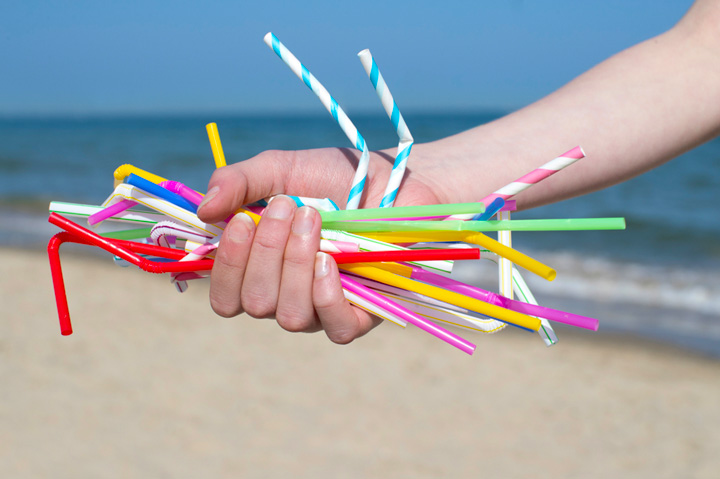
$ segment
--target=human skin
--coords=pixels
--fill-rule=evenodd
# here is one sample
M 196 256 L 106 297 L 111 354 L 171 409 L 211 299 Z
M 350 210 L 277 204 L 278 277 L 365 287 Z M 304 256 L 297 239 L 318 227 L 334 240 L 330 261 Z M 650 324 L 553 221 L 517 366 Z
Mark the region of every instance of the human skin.
M 395 205 L 471 202 L 478 200 L 579 144 L 588 157 L 527 190 L 517 198 L 519 209 L 531 208 L 598 190 L 639 175 L 720 134 L 720 1 L 699 0 L 671 30 L 613 56 L 541 100 L 491 123 L 430 143 L 416 144 Z M 211 278 L 210 303 L 216 313 L 227 318 L 245 312 L 257 318 L 275 318 L 282 328 L 296 332 L 325 331 L 331 341 L 345 344 L 365 334 L 381 321 L 344 300 L 337 267 L 329 256 L 318 252 L 321 222 L 318 212 L 308 207 L 296 208 L 294 202 L 282 194 L 332 199 L 343 207 L 360 153 L 349 149 L 330 148 L 303 151 L 267 151 L 255 157 L 217 170 L 210 180 L 208 193 L 198 213 L 202 221 L 219 222 L 242 205 L 275 195 L 257 228 L 246 215 L 237 215 L 226 228 L 219 245 Z M 359 207 L 377 207 L 380 202 L 392 165 L 392 150 L 371 153 L 366 189 Z

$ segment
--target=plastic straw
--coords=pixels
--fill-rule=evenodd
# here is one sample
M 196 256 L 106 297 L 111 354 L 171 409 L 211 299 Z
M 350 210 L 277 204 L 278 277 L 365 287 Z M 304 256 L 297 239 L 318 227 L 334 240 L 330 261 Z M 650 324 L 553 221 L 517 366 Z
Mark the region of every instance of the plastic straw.
M 62 215 L 86 218 L 103 210 L 102 206 L 89 205 L 52 201 L 49 206 L 49 213 L 54 212 Z M 126 210 L 106 220 L 153 225 L 160 221 L 167 219 L 164 215 L 151 212 L 131 210 Z
M 413 243 L 434 241 L 438 242 L 451 241 L 460 241 L 479 245 L 503 257 L 545 279 L 552 281 L 556 276 L 556 271 L 552 268 L 516 250 L 512 249 L 481 233 L 476 233 L 448 231 L 433 231 L 431 232 L 410 232 L 388 233 L 374 233 L 365 235 L 369 239 L 373 239 L 390 243 Z
M 108 238 L 126 240 L 131 240 L 150 237 L 152 233 L 152 227 L 148 227 L 146 228 L 141 228 L 103 233 L 99 235 Z
M 197 213 L 197 205 L 177 194 L 161 186 L 146 179 L 134 174 L 130 174 L 126 179 L 126 183 L 141 189 L 146 192 L 171 203 L 195 214 Z
M 355 235 L 341 231 L 329 230 L 321 230 L 321 237 L 329 240 L 354 242 L 358 244 L 360 250 L 365 251 L 381 251 L 404 250 L 409 249 L 399 246 L 374 239 Z M 419 261 L 417 262 L 411 261 L 412 264 L 426 268 L 447 273 L 451 273 L 453 265 L 452 261 Z
M 113 175 L 116 181 L 122 181 L 131 174 L 134 174 L 154 183 L 158 184 L 164 181 L 168 181 L 167 179 L 144 170 L 134 166 L 130 164 L 125 164 L 120 166 L 114 171 Z
M 310 72 L 279 40 L 271 31 L 264 36 L 264 41 L 317 96 L 328 111 L 332 116 L 355 147 L 362 152 L 351 187 L 346 208 L 350 210 L 358 208 L 366 181 L 369 161 L 369 152 L 366 142 L 357 129 L 339 105 L 326 89 Z
M 216 166 L 216 168 L 220 168 L 226 166 L 226 161 L 223 150 L 218 130 L 216 123 L 213 122 L 206 125 L 206 129 L 208 134 L 209 139 L 213 156 Z
M 362 285 L 353 280 L 346 275 L 341 274 L 340 279 L 343 287 L 364 298 L 376 304 L 383 309 L 387 310 L 412 324 L 470 355 L 474 352 L 476 346 L 453 333 L 433 323 L 428 321 L 405 308 Z
M 451 291 L 402 277 L 370 266 L 350 264 L 340 266 L 341 269 L 396 287 L 416 292 L 420 294 L 501 320 L 532 331 L 538 331 L 541 322 L 536 318 L 532 318 L 526 315 L 509 310 Z
M 210 223 L 205 223 L 198 219 L 195 214 L 185 209 L 175 205 L 158 197 L 126 183 L 122 183 L 116 187 L 114 192 L 104 203 L 105 206 L 112 204 L 123 199 L 131 199 L 147 207 L 160 212 L 170 217 L 195 228 L 202 232 L 208 233 L 212 236 L 216 236 L 222 233 L 222 228 Z
M 483 204 L 479 203 L 458 203 L 456 204 L 443 204 L 429 205 L 407 206 L 388 208 L 367 208 L 356 210 L 346 210 L 323 212 L 319 212 L 323 221 L 339 221 L 364 220 L 398 218 L 435 217 L 444 217 L 458 213 L 466 213 L 475 214 L 484 212 L 485 208 Z
M 323 227 L 329 229 L 337 229 L 355 233 L 376 232 L 431 231 L 471 231 L 482 232 L 505 231 L 573 231 L 600 230 L 624 230 L 626 226 L 625 218 L 616 217 L 608 218 L 585 218 L 513 220 L 507 219 L 483 221 L 470 220 L 466 221 L 455 220 L 439 221 L 343 221 L 323 221 Z M 501 214 L 508 213 L 500 211 Z
M 448 323 L 475 331 L 490 334 L 499 331 L 508 325 L 508 324 L 462 308 L 410 291 L 397 288 L 361 277 L 355 276 L 356 281 L 393 300 L 400 303 L 407 308 L 416 313 L 431 320 Z
M 365 263 L 380 262 L 397 262 L 420 261 L 445 260 L 471 260 L 480 259 L 480 249 L 419 249 L 417 250 L 379 251 L 369 251 L 353 253 L 332 253 L 331 255 L 337 264 L 367 262 Z
M 133 206 L 137 205 L 137 202 L 130 200 L 122 200 L 97 212 L 93 214 L 88 217 L 88 224 L 93 226 L 111 217 L 116 216 L 126 210 Z
M 392 207 L 403 179 L 408 159 L 414 140 L 389 90 L 369 49 L 365 49 L 357 54 L 387 114 L 396 130 L 399 140 L 395 161 L 381 202 L 379 207 Z
M 499 211 L 505 206 L 505 200 L 498 197 L 488 204 L 484 213 L 476 215 L 471 220 L 478 221 L 487 221 L 491 218 Z

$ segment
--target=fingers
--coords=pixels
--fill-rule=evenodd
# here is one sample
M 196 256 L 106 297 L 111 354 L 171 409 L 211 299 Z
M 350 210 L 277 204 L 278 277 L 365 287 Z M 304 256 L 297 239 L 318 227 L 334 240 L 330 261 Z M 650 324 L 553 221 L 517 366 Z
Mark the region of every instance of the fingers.
M 317 211 L 309 207 L 301 207 L 296 210 L 291 228 L 291 232 L 285 250 L 276 317 L 280 326 L 287 330 L 296 332 L 301 331 L 307 332 L 319 330 L 320 324 L 316 317 L 312 302 L 312 290 L 315 255 L 319 248 L 320 239 L 321 219 Z
M 198 208 L 198 215 L 201 220 L 210 223 L 221 221 L 242 206 L 285 191 L 284 185 L 291 169 L 292 162 L 285 158 L 290 153 L 268 151 L 250 159 L 224 167 L 215 170 L 208 185 L 208 191 L 203 201 Z
M 312 298 L 314 307 L 322 326 L 330 340 L 339 344 L 345 344 L 365 334 L 379 324 L 381 320 L 358 308 L 353 307 L 344 299 L 337 266 L 330 256 L 321 252 L 317 252 L 315 262 Z
M 296 208 L 294 201 L 288 197 L 280 195 L 274 198 L 265 210 L 256 231 L 250 255 L 248 260 L 241 292 L 241 301 L 246 312 L 255 317 L 262 318 L 273 317 L 277 307 L 284 255 L 290 234 L 292 222 Z
M 211 306 L 218 315 L 225 317 L 231 317 L 243 312 L 240 296 L 245 271 L 255 231 L 255 226 L 252 220 L 245 214 L 238 214 L 231 221 L 225 229 L 218 246 L 211 276 L 210 297 Z

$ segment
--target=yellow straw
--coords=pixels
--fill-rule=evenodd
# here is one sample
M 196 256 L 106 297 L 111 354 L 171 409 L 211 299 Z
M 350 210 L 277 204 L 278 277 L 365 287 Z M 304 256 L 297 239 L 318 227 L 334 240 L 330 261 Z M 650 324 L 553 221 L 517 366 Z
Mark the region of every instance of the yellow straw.
M 213 122 L 206 125 L 206 127 L 213 155 L 216 166 L 216 168 L 220 168 L 226 166 L 226 161 L 223 150 L 217 126 L 217 124 Z
M 555 279 L 557 273 L 554 269 L 481 233 L 457 231 L 420 231 L 416 232 L 402 232 L 388 233 L 358 234 L 366 237 L 389 243 L 405 243 L 428 242 L 459 241 L 479 245 L 503 257 L 545 279 L 551 281 Z
M 261 217 L 261 216 L 253 212 L 246 208 L 242 207 L 235 212 L 235 214 L 244 213 L 248 215 L 253 221 L 257 226 L 259 222 Z
M 496 318 L 523 328 L 535 331 L 539 330 L 541 323 L 539 319 L 494 305 L 448 290 L 399 276 L 372 266 L 360 264 L 344 264 L 338 266 L 342 269 L 382 283 L 421 294 L 465 309 Z
M 373 263 L 372 266 L 383 270 L 406 278 L 410 278 L 412 274 L 412 268 L 399 263 L 382 262 L 380 263 Z M 363 265 L 368 265 L 367 263 L 363 263 Z
M 130 174 L 134 174 L 154 183 L 158 184 L 164 181 L 168 181 L 167 179 L 141 169 L 134 166 L 130 164 L 123 164 L 115 170 L 113 174 L 115 181 L 115 187 Z

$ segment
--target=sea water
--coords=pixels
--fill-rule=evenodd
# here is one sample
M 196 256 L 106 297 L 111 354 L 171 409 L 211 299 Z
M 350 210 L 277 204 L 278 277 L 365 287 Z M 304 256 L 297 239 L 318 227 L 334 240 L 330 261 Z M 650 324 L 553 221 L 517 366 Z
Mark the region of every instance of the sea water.
M 558 269 L 558 279 L 551 284 L 525 273 L 525 277 L 543 305 L 574 308 L 573 312 L 590 315 L 591 310 L 599 316 L 601 328 L 660 338 L 720 356 L 720 139 L 716 139 L 646 174 L 606 190 L 529 211 L 514 213 L 513 218 L 570 218 L 622 216 L 627 219 L 627 230 L 591 232 L 526 232 L 513 234 L 513 246 Z M 95 204 L 102 202 L 112 190 L 114 168 L 126 162 L 204 191 L 214 167 L 204 124 L 217 121 L 228 163 L 241 161 L 268 149 L 300 149 L 333 146 L 350 147 L 347 140 L 329 116 L 221 116 L 212 114 L 176 117 L 139 117 L 0 119 L 0 245 L 40 247 L 56 229 L 46 223 L 47 207 L 50 200 Z M 498 118 L 502 112 L 405 114 L 417 142 L 428 142 Z M 373 150 L 396 145 L 396 134 L 385 116 L 355 116 L 353 120 Z M 495 271 L 485 266 L 478 268 L 465 264 L 458 271 L 465 281 L 487 284 L 495 281 Z M 574 145 L 558 145 L 561 150 Z M 493 173 L 479 170 L 477 175 Z

